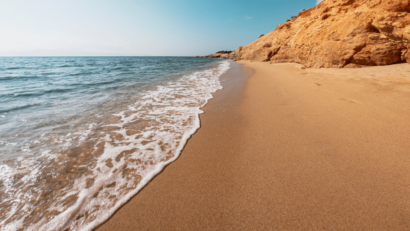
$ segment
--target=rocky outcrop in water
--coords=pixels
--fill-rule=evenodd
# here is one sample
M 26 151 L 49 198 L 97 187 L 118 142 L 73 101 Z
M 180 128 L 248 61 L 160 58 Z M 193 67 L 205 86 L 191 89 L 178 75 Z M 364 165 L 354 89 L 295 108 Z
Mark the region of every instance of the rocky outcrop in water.
M 227 56 L 235 60 L 247 60 L 277 63 L 295 62 L 309 67 L 322 68 L 371 66 L 380 65 L 387 65 L 402 62 L 410 62 L 410 13 L 410 0 L 326 0 L 311 9 L 300 12 L 298 17 L 280 25 L 273 31 L 261 37 L 253 43 L 239 48 Z

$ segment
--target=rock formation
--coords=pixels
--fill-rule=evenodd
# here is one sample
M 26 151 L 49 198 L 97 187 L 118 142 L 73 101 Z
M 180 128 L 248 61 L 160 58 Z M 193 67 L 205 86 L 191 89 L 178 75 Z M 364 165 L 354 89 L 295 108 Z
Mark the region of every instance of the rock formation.
M 377 65 L 386 65 L 401 62 L 410 62 L 410 6 L 410 0 L 326 0 L 312 8 L 299 13 L 298 17 L 280 25 L 273 31 L 261 37 L 249 45 L 241 47 L 229 54 L 229 58 L 236 60 L 251 60 L 275 63 L 296 62 L 308 67 L 323 68 L 372 66 Z
M 229 55 L 234 51 L 220 51 L 216 52 L 216 53 L 205 56 L 202 57 L 217 58 L 225 58 L 227 59 L 231 57 Z

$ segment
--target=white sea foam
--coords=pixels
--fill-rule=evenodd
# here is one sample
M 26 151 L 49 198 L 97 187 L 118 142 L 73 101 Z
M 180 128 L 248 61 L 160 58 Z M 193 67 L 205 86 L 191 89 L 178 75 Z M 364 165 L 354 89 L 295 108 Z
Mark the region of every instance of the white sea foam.
M 15 214 L 15 209 L 8 211 L 8 216 L 0 222 L 4 230 L 15 230 L 23 227 L 28 230 L 61 230 L 67 228 L 74 230 L 91 230 L 111 216 L 116 210 L 133 196 L 167 165 L 177 159 L 190 136 L 200 127 L 199 114 L 204 113 L 201 109 L 212 97 L 212 93 L 222 88 L 219 78 L 223 73 L 229 69 L 229 61 L 222 61 L 218 66 L 183 76 L 177 80 L 162 85 L 153 90 L 142 92 L 140 99 L 133 105 L 129 105 L 128 110 L 115 113 L 118 119 L 112 123 L 106 124 L 103 128 L 115 127 L 115 130 L 99 131 L 91 153 L 96 156 L 92 164 L 76 166 L 87 170 L 84 176 L 75 179 L 73 184 L 61 189 L 59 196 L 53 199 L 47 209 L 47 213 L 56 215 L 45 216 L 33 223 L 28 227 L 24 227 L 23 217 L 16 219 L 12 222 L 3 223 Z M 85 131 L 67 135 L 58 139 L 62 144 L 62 148 L 73 144 L 73 134 L 77 142 L 85 142 L 96 125 L 90 123 Z M 30 168 L 31 173 L 23 178 L 23 182 L 29 182 L 35 179 L 43 171 L 31 162 L 25 165 Z M 5 179 L 16 171 L 3 164 L 0 168 L 0 176 Z M 48 151 L 43 153 L 42 157 L 57 161 L 57 157 Z M 24 194 L 25 197 L 40 197 L 41 192 Z M 32 205 L 25 205 L 26 211 L 33 211 Z M 97 150 L 103 150 L 97 154 Z

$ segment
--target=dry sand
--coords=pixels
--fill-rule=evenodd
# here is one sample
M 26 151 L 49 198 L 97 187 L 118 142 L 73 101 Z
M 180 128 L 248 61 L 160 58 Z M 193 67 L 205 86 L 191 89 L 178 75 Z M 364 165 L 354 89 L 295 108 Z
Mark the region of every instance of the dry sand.
M 224 89 L 216 93 L 214 99 L 207 104 L 201 117 L 202 126 L 189 141 L 180 158 L 169 166 L 98 230 L 410 230 L 410 65 L 406 64 L 358 69 L 302 69 L 296 64 L 276 64 L 241 62 L 223 76 Z M 250 77 L 246 79 L 246 71 Z

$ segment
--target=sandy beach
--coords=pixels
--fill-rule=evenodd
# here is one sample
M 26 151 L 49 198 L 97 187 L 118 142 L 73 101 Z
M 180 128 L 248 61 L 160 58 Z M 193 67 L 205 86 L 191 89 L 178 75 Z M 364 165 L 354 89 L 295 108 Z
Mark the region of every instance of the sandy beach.
M 104 230 L 409 230 L 410 224 L 410 64 L 397 64 L 388 66 L 352 69 L 304 69 L 298 64 L 274 64 L 241 61 L 232 64 L 232 68 L 220 78 L 224 89 L 216 92 L 213 99 L 202 109 L 205 113 L 201 115 L 201 127 L 188 142 L 180 157 L 168 166 L 131 200 L 116 212 L 114 216 L 96 230 Z

